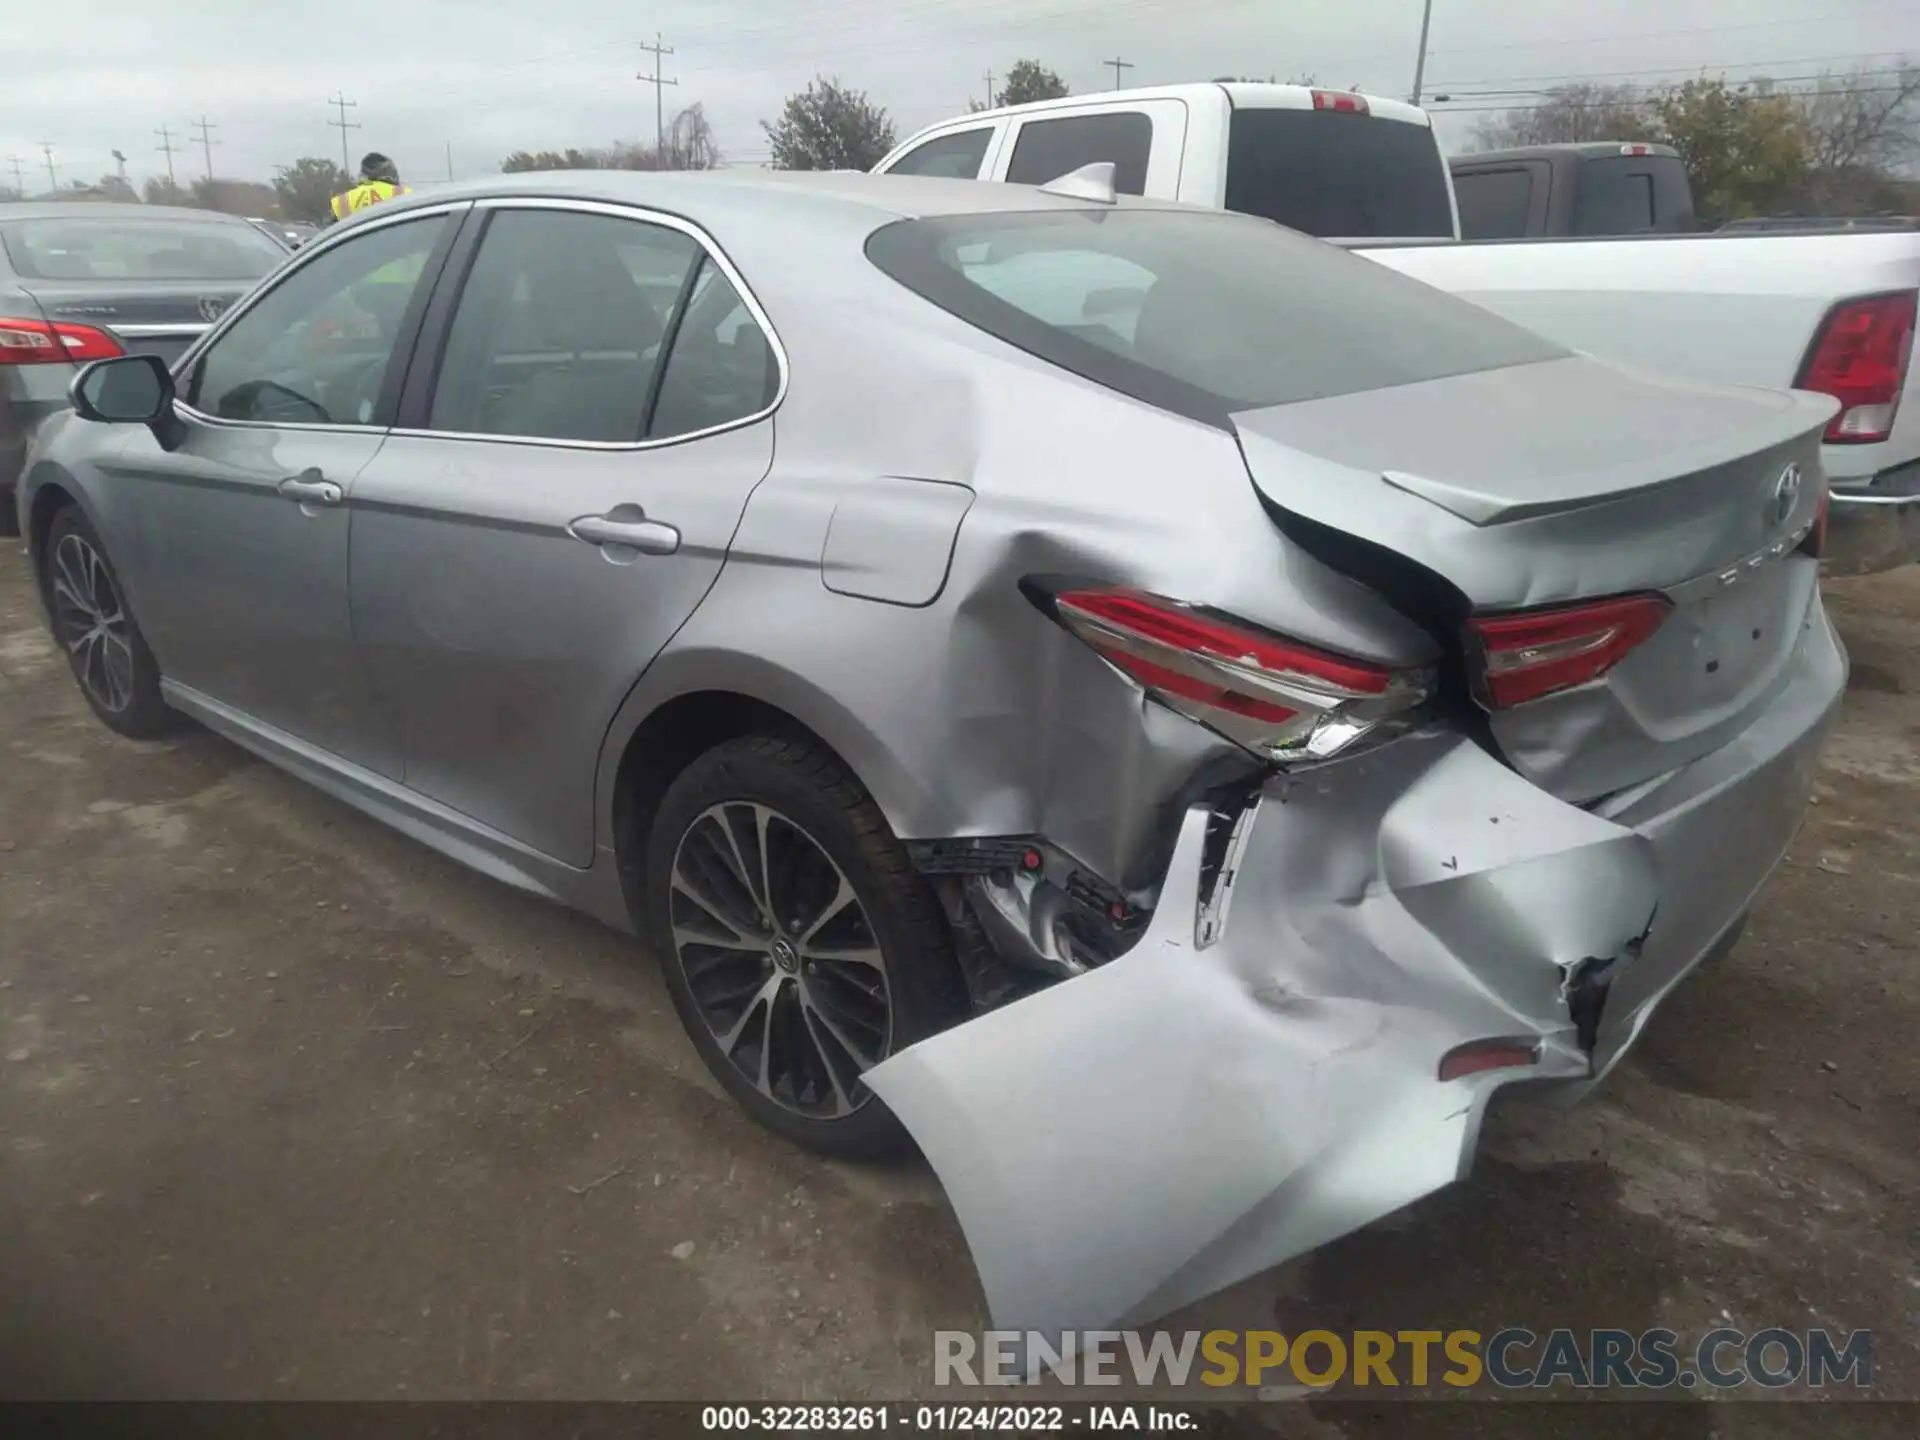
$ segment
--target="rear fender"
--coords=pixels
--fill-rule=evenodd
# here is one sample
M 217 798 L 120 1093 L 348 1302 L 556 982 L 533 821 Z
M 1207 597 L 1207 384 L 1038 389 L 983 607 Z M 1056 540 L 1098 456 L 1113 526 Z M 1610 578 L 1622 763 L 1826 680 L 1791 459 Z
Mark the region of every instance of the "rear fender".
M 1657 888 L 1651 847 L 1633 832 L 1551 799 L 1464 739 L 1425 734 L 1308 775 L 1269 781 L 1219 877 L 1225 895 L 1201 894 L 1209 810 L 1187 811 L 1158 910 L 1142 941 L 1123 958 L 901 1051 L 865 1077 L 918 1141 L 944 1184 L 975 1258 L 996 1329 L 1083 1330 L 1139 1325 L 1401 1208 L 1465 1173 L 1488 1096 L 1510 1079 L 1579 1079 L 1590 1069 L 1567 1008 L 1568 980 L 1583 961 L 1627 956 L 1651 924 Z M 1534 1066 L 1438 1081 L 1440 1060 L 1458 1044 L 1514 1036 L 1539 1046 Z M 1225 908 L 1208 944 L 1195 938 L 1203 898 Z

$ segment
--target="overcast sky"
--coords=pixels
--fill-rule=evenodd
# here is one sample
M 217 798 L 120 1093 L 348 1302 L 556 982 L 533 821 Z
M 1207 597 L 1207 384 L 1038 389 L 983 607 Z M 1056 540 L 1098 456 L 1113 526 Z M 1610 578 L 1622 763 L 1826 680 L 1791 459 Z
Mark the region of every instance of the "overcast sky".
M 7 0 L 5 85 L 0 87 L 0 166 L 19 156 L 31 190 L 46 187 L 42 142 L 50 142 L 61 183 L 112 173 L 119 148 L 135 183 L 166 170 L 156 127 L 170 127 L 183 181 L 206 171 L 193 121 L 211 122 L 213 168 L 222 177 L 265 179 L 295 156 L 342 154 L 329 96 L 345 94 L 351 157 L 376 148 L 394 157 L 409 180 L 431 180 L 458 177 L 493 171 L 510 150 L 652 139 L 655 91 L 635 77 L 653 62 L 639 47 L 658 29 L 675 52 L 664 60 L 667 110 L 701 100 L 730 159 L 755 163 L 766 156 L 759 121 L 816 74 L 838 76 L 888 107 L 904 135 L 985 96 L 985 73 L 1028 55 L 1056 69 L 1077 92 L 1112 85 L 1111 57 L 1129 61 L 1128 85 L 1311 71 L 1321 82 L 1404 96 L 1412 82 L 1423 0 L 655 0 L 273 0 Z M 1920 59 L 1920 0 L 1594 0 L 1574 6 L 1503 0 L 1434 0 L 1426 93 L 1548 86 L 1572 78 L 1676 80 L 1700 69 L 1799 76 L 1822 68 L 1887 67 L 1904 52 Z M 1460 148 L 1479 116 L 1460 112 L 1440 121 L 1448 148 Z

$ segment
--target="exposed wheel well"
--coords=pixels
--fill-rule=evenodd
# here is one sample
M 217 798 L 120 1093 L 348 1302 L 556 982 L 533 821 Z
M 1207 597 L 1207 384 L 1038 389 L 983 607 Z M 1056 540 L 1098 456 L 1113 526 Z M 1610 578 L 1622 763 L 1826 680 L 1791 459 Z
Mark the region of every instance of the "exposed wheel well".
M 68 491 L 56 483 L 47 483 L 35 494 L 33 508 L 28 523 L 28 536 L 31 553 L 34 558 L 36 580 L 45 588 L 45 560 L 47 540 L 55 515 L 67 505 L 78 503 Z
M 725 742 L 748 734 L 767 733 L 801 738 L 831 749 L 822 738 L 778 707 L 729 691 L 702 691 L 677 697 L 648 716 L 625 745 L 616 777 L 612 819 L 619 872 L 630 912 L 637 916 L 644 885 L 645 845 L 662 798 L 676 777 L 700 755 Z

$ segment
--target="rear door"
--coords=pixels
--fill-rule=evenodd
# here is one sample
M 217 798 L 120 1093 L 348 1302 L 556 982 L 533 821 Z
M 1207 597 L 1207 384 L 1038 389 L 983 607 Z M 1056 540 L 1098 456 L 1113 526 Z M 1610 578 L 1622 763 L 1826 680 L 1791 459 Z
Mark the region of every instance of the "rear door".
M 400 425 L 355 486 L 352 533 L 354 626 L 367 664 L 402 732 L 408 787 L 538 852 L 584 868 L 592 858 L 592 800 L 600 741 L 622 698 L 715 581 L 749 494 L 769 468 L 784 363 L 769 325 L 724 257 L 686 221 L 627 208 L 579 202 L 481 202 L 485 223 L 469 260 L 456 255 L 432 304 L 404 397 Z
M 1162 99 L 1111 105 L 1093 105 L 1061 111 L 1050 110 L 1015 119 L 1001 149 L 1001 159 L 992 177 L 1010 183 L 1043 185 L 1090 164 L 1111 162 L 1115 167 L 1114 186 L 1119 193 L 1171 199 L 1180 193 L 1181 165 L 1188 122 L 1188 107 L 1182 100 Z

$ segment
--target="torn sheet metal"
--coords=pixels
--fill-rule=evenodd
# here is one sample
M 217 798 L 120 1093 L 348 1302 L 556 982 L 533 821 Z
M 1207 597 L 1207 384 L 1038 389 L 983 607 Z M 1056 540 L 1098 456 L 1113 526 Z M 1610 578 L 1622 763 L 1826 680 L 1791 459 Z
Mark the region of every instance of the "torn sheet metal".
M 1138 946 L 1116 961 L 901 1052 L 865 1077 L 913 1134 L 941 1178 L 973 1250 L 996 1328 L 1087 1330 L 1143 1323 L 1389 1213 L 1458 1177 L 1469 1162 L 1487 1097 L 1512 1077 L 1577 1079 L 1588 1072 L 1565 1003 L 1569 975 L 1585 960 L 1622 955 L 1648 930 L 1657 900 L 1652 848 L 1632 830 L 1553 800 L 1467 741 L 1434 734 L 1267 787 L 1241 849 L 1218 940 L 1195 947 L 1206 809 L 1188 812 L 1154 920 Z M 1439 1060 L 1461 1042 L 1504 1036 L 1538 1040 L 1536 1066 L 1438 1082 Z

